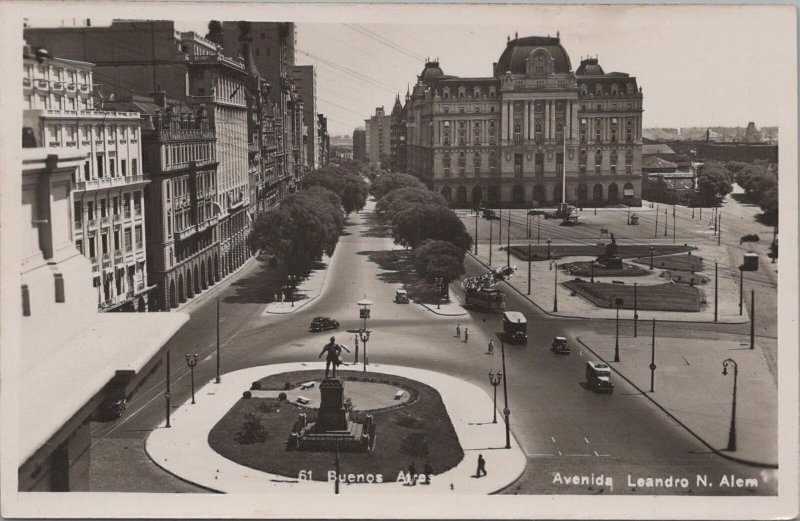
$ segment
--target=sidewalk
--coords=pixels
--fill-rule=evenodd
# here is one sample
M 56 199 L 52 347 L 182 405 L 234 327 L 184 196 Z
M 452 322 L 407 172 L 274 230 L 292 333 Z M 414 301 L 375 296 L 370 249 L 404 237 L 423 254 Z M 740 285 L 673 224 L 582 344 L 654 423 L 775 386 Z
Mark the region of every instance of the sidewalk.
M 651 334 L 649 324 L 642 323 L 639 329 L 641 334 L 638 338 L 620 337 L 620 363 L 613 362 L 615 338 L 592 333 L 578 334 L 579 341 L 594 354 L 607 362 L 614 371 L 641 391 L 713 449 L 725 456 L 764 466 L 777 466 L 778 428 L 778 402 L 777 391 L 761 349 L 750 350 L 748 344 L 729 341 L 704 340 L 700 343 L 687 339 L 659 339 L 656 331 L 654 392 L 650 393 Z M 732 404 L 732 391 L 734 382 L 733 365 L 728 365 L 728 374 L 724 377 L 722 361 L 733 358 L 738 364 L 736 419 L 737 451 L 727 452 Z M 612 374 L 612 381 L 619 377 Z
M 163 422 L 148 437 L 146 444 L 147 455 L 159 466 L 179 478 L 211 490 L 227 493 L 285 493 L 333 495 L 333 484 L 328 482 L 304 481 L 262 472 L 238 464 L 221 456 L 207 444 L 208 433 L 249 388 L 252 382 L 268 375 L 297 370 L 324 369 L 324 362 L 288 363 L 250 368 L 225 374 L 220 384 L 209 382 L 198 390 L 196 404 L 183 403 L 171 416 L 172 428 L 166 429 Z M 451 470 L 435 476 L 429 486 L 408 487 L 396 482 L 377 484 L 354 484 L 340 486 L 341 494 L 353 494 L 382 492 L 390 494 L 491 494 L 514 482 L 525 469 L 526 457 L 512 435 L 511 449 L 504 449 L 505 429 L 502 419 L 495 424 L 487 421 L 493 406 L 492 400 L 486 391 L 470 383 L 438 372 L 398 366 L 371 364 L 371 370 L 423 381 L 439 391 L 465 454 L 464 460 Z M 484 454 L 490 472 L 485 478 L 474 479 L 478 453 Z
M 600 308 L 578 295 L 574 296 L 561 283 L 577 278 L 560 269 L 557 276 L 558 312 L 553 312 L 556 276 L 548 261 L 531 261 L 531 294 L 527 296 L 528 262 L 511 254 L 511 265 L 518 269 L 507 283 L 529 298 L 537 306 L 550 315 L 568 318 L 604 319 L 614 319 L 617 311 L 613 308 Z M 710 279 L 708 283 L 698 286 L 705 296 L 706 303 L 699 312 L 673 312 L 642 310 L 638 311 L 640 321 L 655 318 L 660 320 L 694 322 L 714 322 L 714 260 L 727 263 L 727 252 L 701 243 L 693 254 L 704 258 L 704 269 L 701 273 Z M 719 296 L 718 323 L 748 323 L 746 312 L 739 316 L 738 299 L 738 274 L 719 268 Z M 658 276 L 663 270 L 656 268 L 651 274 L 637 277 L 605 277 L 595 276 L 595 281 L 610 283 L 614 280 L 623 280 L 627 286 L 635 282 L 641 286 L 669 283 L 667 279 Z M 492 267 L 506 266 L 507 256 L 504 245 L 499 247 L 496 243 L 491 246 Z M 485 266 L 489 266 L 489 244 L 479 243 L 477 256 L 468 252 Z M 589 261 L 595 257 L 563 257 L 557 260 L 558 265 L 579 261 Z M 620 310 L 620 318 L 632 318 L 633 310 Z M 557 254 L 559 244 L 553 243 L 552 250 Z M 617 241 L 621 245 L 628 241 Z M 589 277 L 581 277 L 588 281 Z
M 300 284 L 295 288 L 294 295 L 294 301 L 286 300 L 283 302 L 273 300 L 272 302 L 268 303 L 262 316 L 269 314 L 286 314 L 291 313 L 301 308 L 314 300 L 321 294 L 324 287 L 331 259 L 324 255 L 321 262 L 326 266 L 322 268 L 312 271 L 307 278 L 302 280 Z

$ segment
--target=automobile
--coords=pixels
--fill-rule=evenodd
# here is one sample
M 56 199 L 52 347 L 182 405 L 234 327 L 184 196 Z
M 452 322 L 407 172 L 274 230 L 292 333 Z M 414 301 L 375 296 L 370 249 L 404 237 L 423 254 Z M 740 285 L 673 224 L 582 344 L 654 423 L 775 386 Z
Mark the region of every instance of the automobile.
M 594 392 L 601 393 L 613 393 L 614 388 L 614 384 L 610 381 L 611 373 L 609 366 L 605 363 L 588 361 L 586 364 L 586 378 L 588 385 Z
M 113 421 L 119 419 L 123 414 L 127 405 L 127 401 L 125 397 L 116 396 L 107 398 L 103 401 L 96 413 L 95 420 L 104 422 L 107 421 Z
M 339 322 L 329 317 L 324 317 L 320 316 L 318 317 L 314 317 L 311 323 L 310 330 L 316 332 L 328 330 L 335 329 L 339 328 L 340 324 Z
M 494 210 L 490 209 L 482 209 L 482 218 L 491 220 L 494 219 L 499 219 L 499 218 Z
M 522 313 L 514 311 L 505 311 L 503 314 L 504 341 L 511 344 L 527 344 L 527 323 L 526 318 Z
M 398 303 L 409 303 L 409 299 L 407 291 L 403 289 L 397 289 L 396 291 L 395 302 Z
M 567 343 L 567 338 L 558 336 L 553 338 L 553 342 L 551 346 L 551 350 L 556 354 L 564 354 L 569 355 L 571 352 L 571 350 Z

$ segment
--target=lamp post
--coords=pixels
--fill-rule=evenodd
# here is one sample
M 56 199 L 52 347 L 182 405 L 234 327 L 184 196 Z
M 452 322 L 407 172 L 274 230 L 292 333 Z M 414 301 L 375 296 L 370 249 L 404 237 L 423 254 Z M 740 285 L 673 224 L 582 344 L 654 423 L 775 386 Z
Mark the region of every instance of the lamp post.
M 437 290 L 437 309 L 440 309 L 443 278 L 441 277 L 434 278 Z
M 529 241 L 528 246 L 528 254 L 527 258 L 528 266 L 528 277 L 527 294 L 530 295 L 531 293 L 531 261 L 532 263 L 531 254 L 531 244 Z
M 510 264 L 510 238 L 511 214 L 510 209 L 508 213 L 507 230 L 507 264 L 505 265 L 509 266 Z
M 593 259 L 590 264 L 591 274 L 590 282 L 593 283 L 594 283 L 594 272 L 595 260 Z
M 497 387 L 501 380 L 503 375 L 502 371 L 498 371 L 495 375 L 490 369 L 489 375 L 489 379 L 490 383 L 493 387 L 494 391 L 494 398 L 493 419 L 493 423 L 497 423 L 496 412 L 497 412 L 497 408 L 496 404 L 497 400 Z
M 489 236 L 488 250 L 489 254 L 488 261 L 489 266 L 493 265 L 492 264 L 492 250 L 493 246 L 492 246 L 493 224 L 493 220 L 490 215 L 489 221 L 490 225 Z
M 733 364 L 734 370 L 734 382 L 733 389 L 732 410 L 731 421 L 729 431 L 729 437 L 727 451 L 737 451 L 736 440 L 736 406 L 737 390 L 738 368 L 738 364 L 732 359 L 729 358 L 723 361 L 723 375 L 727 375 L 727 368 L 729 364 Z
M 476 203 L 475 214 L 475 254 L 477 257 L 478 253 L 478 237 L 479 211 L 479 207 Z
M 551 242 L 552 242 L 550 238 L 548 238 L 546 242 L 548 247 L 547 254 L 547 259 L 550 259 L 551 257 Z
M 554 264 L 554 301 L 553 312 L 558 312 L 558 303 L 557 294 L 558 282 L 557 278 L 558 272 L 558 264 L 556 261 Z
M 652 329 L 651 352 L 651 362 L 649 368 L 651 373 L 650 384 L 650 392 L 654 392 L 654 374 L 657 367 L 655 363 L 655 328 L 656 320 L 654 317 L 652 320 Z
M 216 379 L 215 381 L 218 385 L 221 381 L 220 370 L 220 308 L 220 301 L 217 297 L 216 302 L 217 306 L 216 307 L 217 314 L 216 312 Z
M 191 395 L 192 399 L 191 403 L 195 405 L 195 394 L 194 373 L 194 369 L 198 362 L 198 353 L 191 354 L 187 353 L 185 355 L 186 362 L 190 369 L 191 379 Z
M 171 378 L 170 371 L 170 351 L 166 351 L 166 391 L 164 396 L 166 404 L 166 429 L 171 427 L 170 421 L 171 405 L 170 378 Z
M 654 247 L 652 246 L 649 247 L 650 257 L 650 270 L 653 270 L 653 261 Z
M 294 296 L 296 285 L 298 281 L 298 277 L 292 274 L 287 277 L 287 283 L 290 293 L 291 307 L 294 307 Z
M 614 362 L 620 362 L 619 351 L 619 308 L 623 303 L 623 299 L 618 297 L 613 297 L 609 300 L 611 304 L 616 306 L 616 326 L 615 343 L 615 347 Z
M 368 364 L 367 347 L 367 343 L 370 337 L 371 331 L 367 329 L 367 319 L 370 318 L 370 306 L 374 303 L 366 298 L 357 302 L 357 305 L 361 306 L 360 313 L 360 318 L 364 319 L 363 327 L 359 331 L 359 335 L 364 347 L 363 364 L 363 371 L 366 372 L 366 365 Z
M 537 245 L 541 244 L 540 243 L 540 230 L 541 214 L 537 214 Z
M 503 339 L 501 337 L 502 372 L 504 376 L 502 379 L 504 388 L 504 408 L 503 412 L 505 421 L 506 433 L 506 449 L 511 449 L 510 440 L 510 409 L 508 405 L 507 386 L 507 374 L 505 366 L 504 343 Z

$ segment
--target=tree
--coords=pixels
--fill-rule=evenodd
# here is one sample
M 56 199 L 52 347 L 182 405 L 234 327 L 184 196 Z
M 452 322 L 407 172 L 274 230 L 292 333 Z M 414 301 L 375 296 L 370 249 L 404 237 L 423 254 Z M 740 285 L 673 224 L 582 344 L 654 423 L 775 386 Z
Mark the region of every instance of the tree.
M 778 220 L 778 188 L 777 185 L 768 190 L 761 196 L 760 207 L 764 213 L 763 216 L 763 221 L 768 224 L 777 224 Z
M 472 240 L 461 220 L 448 208 L 434 204 L 415 203 L 408 206 L 396 214 L 393 224 L 394 239 L 396 243 L 414 248 L 427 239 L 433 239 L 447 241 L 452 243 L 463 250 L 469 249 Z
M 327 165 L 304 176 L 302 185 L 306 188 L 313 186 L 321 186 L 333 192 L 339 196 L 345 215 L 355 211 L 360 211 L 365 206 L 368 194 L 368 187 L 362 176 L 342 166 L 336 165 Z
M 306 274 L 323 253 L 332 255 L 343 226 L 343 219 L 341 207 L 334 204 L 336 195 L 320 187 L 288 195 L 278 207 L 260 215 L 254 223 L 250 238 L 251 245 L 273 254 L 284 264 L 290 266 L 295 274 Z
M 697 184 L 698 196 L 701 203 L 705 205 L 717 205 L 730 193 L 732 188 L 727 173 L 723 168 L 714 166 L 710 167 L 706 166 L 702 171 L 697 180 Z
M 416 177 L 406 174 L 382 174 L 377 176 L 372 184 L 371 192 L 377 201 L 394 189 L 406 187 L 425 187 Z
M 431 283 L 437 278 L 442 278 L 444 286 L 465 272 L 464 265 L 464 250 L 447 241 L 435 240 L 427 240 L 420 244 L 413 252 L 413 264 L 418 275 Z
M 388 193 L 379 200 L 376 205 L 376 211 L 384 214 L 388 221 L 393 222 L 395 214 L 407 206 L 415 203 L 434 204 L 443 206 L 447 206 L 446 200 L 440 195 L 421 186 L 408 187 L 398 188 Z

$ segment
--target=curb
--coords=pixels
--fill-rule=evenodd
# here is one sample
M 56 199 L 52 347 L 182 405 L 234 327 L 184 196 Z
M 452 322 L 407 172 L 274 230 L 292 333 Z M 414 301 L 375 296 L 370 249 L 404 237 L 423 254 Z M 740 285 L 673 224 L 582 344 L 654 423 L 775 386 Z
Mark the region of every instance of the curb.
M 615 318 L 597 317 L 557 314 L 546 310 L 533 300 L 521 290 L 510 284 L 506 281 L 502 282 L 515 291 L 521 296 L 527 300 L 537 308 L 544 314 L 550 317 L 557 318 L 583 320 L 594 320 L 615 321 Z M 731 325 L 737 325 L 748 324 L 749 320 L 745 322 L 729 322 L 693 320 L 660 319 L 659 322 L 664 323 L 687 324 Z M 489 269 L 488 265 L 478 258 L 471 252 L 467 251 L 466 253 L 484 267 Z M 620 321 L 630 322 L 633 320 L 620 318 Z
M 307 304 L 312 302 L 318 298 L 322 293 L 324 291 L 327 279 L 328 272 L 332 263 L 332 259 L 330 259 L 324 270 L 323 278 L 322 283 L 319 290 L 317 294 L 302 301 L 295 306 L 290 308 L 290 310 L 286 311 L 271 311 L 268 309 L 264 310 L 269 314 L 274 314 L 279 315 L 290 314 L 298 310 Z
M 454 313 L 446 313 L 436 309 L 433 304 L 428 304 L 414 299 L 414 302 L 424 307 L 430 311 L 437 315 L 444 316 L 465 316 L 469 314 L 465 311 Z M 452 304 L 452 298 L 451 301 Z
M 638 391 L 646 398 L 655 405 L 670 418 L 683 428 L 714 453 L 725 459 L 749 466 L 764 468 L 779 469 L 778 464 L 767 463 L 748 460 L 731 456 L 720 450 L 715 448 L 688 426 L 676 417 L 657 401 L 628 378 L 613 365 L 598 354 L 578 336 L 576 340 L 595 356 L 599 359 L 604 362 L 617 374 Z

